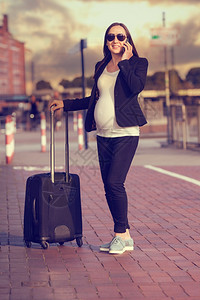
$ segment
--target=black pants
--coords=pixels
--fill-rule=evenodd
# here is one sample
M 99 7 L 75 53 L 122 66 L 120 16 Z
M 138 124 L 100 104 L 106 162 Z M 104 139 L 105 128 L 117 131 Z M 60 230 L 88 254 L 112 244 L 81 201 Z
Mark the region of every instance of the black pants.
M 97 144 L 100 167 L 102 179 L 104 184 L 105 194 L 111 214 L 113 218 L 114 222 L 114 233 L 123 233 L 130 228 L 127 215 L 128 209 L 128 204 L 126 191 L 124 186 L 125 180 L 136 150 L 138 145 L 139 137 L 137 136 L 129 136 L 112 138 L 108 138 L 97 136 Z

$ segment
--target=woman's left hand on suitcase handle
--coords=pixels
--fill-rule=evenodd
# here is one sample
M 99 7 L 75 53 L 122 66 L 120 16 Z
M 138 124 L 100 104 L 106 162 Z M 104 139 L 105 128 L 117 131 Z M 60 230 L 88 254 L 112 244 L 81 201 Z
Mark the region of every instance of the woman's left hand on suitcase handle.
M 52 109 L 54 111 L 60 109 L 64 107 L 64 104 L 62 100 L 53 100 L 50 105 L 50 109 Z

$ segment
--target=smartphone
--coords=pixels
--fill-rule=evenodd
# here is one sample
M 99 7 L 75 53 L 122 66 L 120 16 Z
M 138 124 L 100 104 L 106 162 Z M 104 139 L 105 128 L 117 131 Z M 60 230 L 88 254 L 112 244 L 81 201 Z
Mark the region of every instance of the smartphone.
M 125 42 L 125 43 L 128 42 L 129 42 L 129 41 L 128 37 Z M 123 54 L 125 51 L 125 47 L 123 47 Z

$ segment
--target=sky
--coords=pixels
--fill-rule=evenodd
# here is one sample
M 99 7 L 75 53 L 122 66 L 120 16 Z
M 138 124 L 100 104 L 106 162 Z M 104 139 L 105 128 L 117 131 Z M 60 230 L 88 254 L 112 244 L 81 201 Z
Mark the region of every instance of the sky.
M 87 39 L 87 47 L 84 51 L 85 71 L 85 75 L 89 76 L 93 75 L 95 63 L 103 58 L 103 44 L 104 34 L 108 26 L 114 22 L 122 22 L 128 27 L 140 56 L 148 58 L 149 64 L 148 75 L 150 75 L 157 71 L 164 71 L 164 55 L 163 46 L 151 46 L 151 28 L 158 28 L 163 26 L 163 12 L 165 12 L 165 24 L 166 28 L 174 28 L 178 31 L 180 36 L 179 43 L 173 47 L 174 51 L 174 65 L 183 79 L 191 68 L 200 66 L 200 0 L 149 0 L 145 1 L 127 0 L 44 0 L 0 0 L 0 19 L 3 13 L 7 14 L 9 18 L 9 30 L 15 38 L 25 43 L 26 48 L 30 50 L 32 55 L 35 67 L 35 80 L 47 80 L 56 88 L 62 79 L 72 79 L 81 75 L 81 59 L 80 52 L 73 53 L 72 49 L 79 43 L 81 39 Z M 172 62 L 171 47 L 168 47 L 168 67 L 172 68 Z

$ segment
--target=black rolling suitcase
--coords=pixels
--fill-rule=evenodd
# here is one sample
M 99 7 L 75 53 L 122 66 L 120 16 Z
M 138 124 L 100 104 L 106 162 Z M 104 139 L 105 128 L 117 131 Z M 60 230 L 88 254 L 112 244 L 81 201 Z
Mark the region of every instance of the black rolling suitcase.
M 40 243 L 45 250 L 49 247 L 49 243 L 58 243 L 62 245 L 66 242 L 76 239 L 77 244 L 80 248 L 83 244 L 82 239 L 82 217 L 81 208 L 80 185 L 79 176 L 75 174 L 69 174 L 69 158 L 68 135 L 68 116 L 66 113 L 66 130 L 65 159 L 65 164 L 66 172 L 54 172 L 55 168 L 55 154 L 54 131 L 54 113 L 51 109 L 51 128 L 50 132 L 51 136 L 50 159 L 50 173 L 35 174 L 27 179 L 26 186 L 25 204 L 24 213 L 24 240 L 27 247 L 31 247 L 31 242 Z

